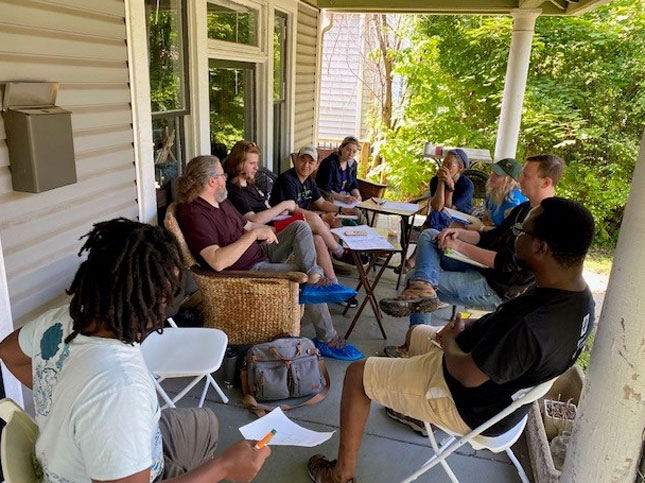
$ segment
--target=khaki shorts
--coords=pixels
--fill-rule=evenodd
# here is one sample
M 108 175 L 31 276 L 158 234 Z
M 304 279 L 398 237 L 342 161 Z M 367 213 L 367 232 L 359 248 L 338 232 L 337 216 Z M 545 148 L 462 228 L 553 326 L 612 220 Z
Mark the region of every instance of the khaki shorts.
M 162 410 L 159 424 L 162 436 L 164 459 L 164 472 L 163 479 L 174 478 L 182 475 L 189 471 L 193 470 L 214 458 L 217 445 L 220 425 L 217 416 L 210 408 L 173 408 Z
M 432 343 L 439 328 L 420 324 L 412 331 L 409 349 L 409 358 L 393 358 L 371 357 L 366 360 L 363 381 L 366 393 L 370 399 L 405 415 L 440 426 L 460 434 L 465 434 L 471 431 L 459 414 L 443 375 L 442 361 L 443 351 Z

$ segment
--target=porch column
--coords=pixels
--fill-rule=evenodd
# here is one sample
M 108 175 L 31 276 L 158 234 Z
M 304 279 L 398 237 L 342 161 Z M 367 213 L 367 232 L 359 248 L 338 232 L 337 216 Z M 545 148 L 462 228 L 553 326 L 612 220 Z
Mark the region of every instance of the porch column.
M 506 74 L 505 83 L 494 156 L 496 160 L 515 156 L 519 134 L 523 102 L 531 51 L 531 47 L 536 19 L 541 14 L 541 9 L 514 9 L 510 12 L 513 19 L 513 28 Z
M 643 443 L 643 431 L 645 427 L 645 299 L 643 295 L 645 287 L 645 181 L 645 137 L 644 133 L 620 232 L 607 292 L 598 326 L 573 435 L 560 481 L 564 483 L 615 482 L 634 483 Z

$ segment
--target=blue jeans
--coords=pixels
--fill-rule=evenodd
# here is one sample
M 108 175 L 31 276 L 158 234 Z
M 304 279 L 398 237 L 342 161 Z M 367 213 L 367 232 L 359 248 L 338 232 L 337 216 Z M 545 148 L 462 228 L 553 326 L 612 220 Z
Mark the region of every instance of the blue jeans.
M 445 257 L 433 239 L 439 232 L 433 229 L 428 229 L 421 233 L 417 246 L 415 269 L 410 272 L 407 278 L 407 282 L 419 280 L 431 283 L 436 289 L 440 301 L 455 305 L 463 305 L 483 310 L 493 310 L 502 303 L 502 299 L 490 286 L 483 275 L 471 265 L 460 261 Z M 432 313 L 412 313 L 410 317 L 410 326 L 422 324 L 432 325 Z

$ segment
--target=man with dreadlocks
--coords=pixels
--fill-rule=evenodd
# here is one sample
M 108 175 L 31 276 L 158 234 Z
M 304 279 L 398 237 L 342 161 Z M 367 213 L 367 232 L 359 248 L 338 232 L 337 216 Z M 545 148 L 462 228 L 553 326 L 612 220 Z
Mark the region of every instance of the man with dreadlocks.
M 46 481 L 65 482 L 114 481 L 132 483 L 145 483 L 167 479 L 189 482 L 208 482 L 225 480 L 252 481 L 270 453 L 269 447 L 255 451 L 253 441 L 240 441 L 215 458 L 219 423 L 211 409 L 168 409 L 161 412 L 152 380 L 138 346 L 149 332 L 163 329 L 165 307 L 180 293 L 183 282 L 179 249 L 172 235 L 160 228 L 120 218 L 94 225 L 79 253 L 88 252 L 87 259 L 81 263 L 68 292 L 72 297 L 71 304 L 50 311 L 9 335 L 0 345 L 0 357 L 10 371 L 26 386 L 33 389 L 36 418 L 39 430 L 36 446 L 36 457 L 42 467 Z

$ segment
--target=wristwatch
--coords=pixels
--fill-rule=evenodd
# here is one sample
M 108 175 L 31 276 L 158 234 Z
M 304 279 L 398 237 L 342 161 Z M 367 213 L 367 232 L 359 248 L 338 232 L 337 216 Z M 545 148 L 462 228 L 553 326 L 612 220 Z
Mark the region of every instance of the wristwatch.
M 342 214 L 342 208 L 343 207 L 339 206 L 337 212 L 338 215 Z

